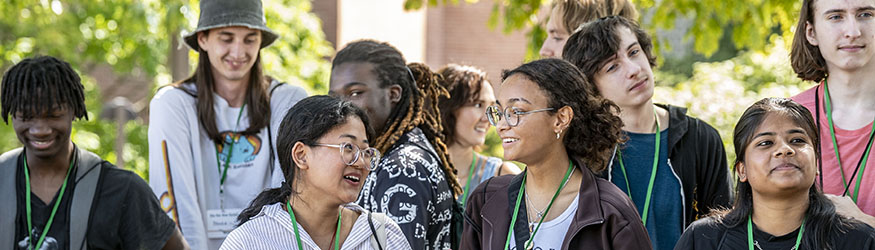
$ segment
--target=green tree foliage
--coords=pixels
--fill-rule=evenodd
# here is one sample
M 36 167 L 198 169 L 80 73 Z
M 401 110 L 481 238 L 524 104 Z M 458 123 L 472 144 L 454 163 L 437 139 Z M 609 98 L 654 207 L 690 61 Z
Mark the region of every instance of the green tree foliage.
M 725 35 L 730 35 L 736 47 L 742 49 L 761 50 L 765 48 L 769 36 L 774 33 L 783 34 L 789 38 L 801 5 L 801 1 L 790 0 L 631 0 L 640 9 L 643 26 L 652 34 L 658 34 L 658 31 L 672 29 L 678 20 L 688 20 L 692 25 L 688 31 L 685 39 L 692 39 L 695 51 L 704 55 L 709 56 L 718 51 L 721 38 Z M 546 12 L 551 0 L 495 0 L 488 25 L 495 29 L 500 23 L 504 32 L 508 33 L 515 30 L 528 29 L 527 36 L 530 40 L 526 55 L 529 60 L 537 58 L 537 52 L 546 37 L 544 29 L 545 15 L 538 15 Z M 426 3 L 433 7 L 442 4 L 458 4 L 459 0 L 406 0 L 404 7 L 408 9 L 417 9 L 423 7 Z M 661 38 L 656 43 L 658 48 L 668 46 L 667 40 Z M 732 32 L 723 32 L 728 26 Z M 467 0 L 466 2 L 476 2 L 480 0 Z
M 198 22 L 198 0 L 170 1 L 144 0 L 73 0 L 69 1 L 49 0 L 28 1 L 12 0 L 0 3 L 0 68 L 3 72 L 12 65 L 33 55 L 51 55 L 69 62 L 81 74 L 86 90 L 86 102 L 91 120 L 74 122 L 73 141 L 83 148 L 93 151 L 113 163 L 117 158 L 113 149 L 116 131 L 115 123 L 98 119 L 103 100 L 94 79 L 84 74 L 97 64 L 109 64 L 118 75 L 143 75 L 156 84 L 143 88 L 153 91 L 159 86 L 170 83 L 168 60 L 172 36 L 179 36 L 178 30 L 193 30 Z M 330 66 L 324 59 L 333 53 L 331 46 L 325 41 L 318 18 L 310 12 L 311 4 L 309 0 L 264 1 L 267 23 L 281 37 L 272 46 L 262 51 L 263 61 L 267 74 L 283 81 L 302 86 L 312 93 L 326 93 Z M 125 146 L 126 166 L 145 178 L 148 167 L 147 126 L 137 119 L 124 125 L 128 140 Z M 10 124 L 0 124 L 0 151 L 4 152 L 20 145 Z M 192 67 L 196 60 L 196 52 L 188 52 Z
M 789 53 L 788 46 L 784 39 L 775 34 L 763 51 L 745 52 L 734 58 L 725 61 L 708 63 L 695 63 L 693 76 L 676 84 L 659 84 L 664 85 L 673 85 L 673 87 L 657 87 L 654 96 L 654 101 L 660 103 L 667 103 L 688 108 L 688 115 L 704 120 L 716 128 L 722 137 L 730 164 L 734 162 L 734 147 L 732 143 L 732 136 L 735 125 L 744 110 L 758 100 L 768 97 L 791 97 L 814 85 L 812 82 L 804 82 L 797 78 L 790 65 L 788 57 Z

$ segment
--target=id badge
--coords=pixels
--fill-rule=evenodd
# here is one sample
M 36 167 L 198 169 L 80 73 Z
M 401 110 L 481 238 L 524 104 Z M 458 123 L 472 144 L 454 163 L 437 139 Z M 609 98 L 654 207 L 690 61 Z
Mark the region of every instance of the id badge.
M 211 239 L 217 239 L 226 238 L 231 231 L 235 228 L 237 217 L 242 211 L 242 209 L 212 209 L 207 211 L 207 236 Z

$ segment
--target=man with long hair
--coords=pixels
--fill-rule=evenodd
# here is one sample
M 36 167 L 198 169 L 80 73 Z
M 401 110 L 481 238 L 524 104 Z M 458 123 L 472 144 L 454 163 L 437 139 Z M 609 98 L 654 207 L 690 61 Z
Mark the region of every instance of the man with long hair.
M 875 156 L 869 153 L 873 147 L 875 108 L 875 60 L 875 54 L 869 45 L 875 45 L 875 10 L 875 1 L 805 0 L 802 4 L 790 55 L 792 67 L 800 79 L 813 82 L 817 85 L 791 98 L 811 110 L 821 137 L 820 160 L 821 174 L 817 179 L 824 193 L 835 202 L 838 212 L 875 226 L 875 171 L 870 170 L 875 166 Z
M 263 74 L 259 51 L 274 42 L 278 36 L 265 26 L 261 0 L 204 0 L 200 2 L 201 12 L 197 29 L 184 37 L 186 45 L 199 53 L 198 65 L 193 75 L 189 78 L 160 89 L 151 102 L 149 135 L 150 157 L 150 183 L 155 194 L 159 197 L 163 208 L 179 224 L 186 239 L 194 249 L 217 249 L 236 223 L 237 214 L 263 189 L 278 186 L 282 176 L 275 163 L 275 138 L 280 119 L 291 106 L 307 95 L 301 88 L 278 82 Z

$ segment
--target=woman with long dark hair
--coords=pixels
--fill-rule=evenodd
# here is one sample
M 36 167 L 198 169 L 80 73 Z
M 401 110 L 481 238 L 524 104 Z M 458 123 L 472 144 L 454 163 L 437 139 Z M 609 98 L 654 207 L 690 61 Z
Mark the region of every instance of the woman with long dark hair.
M 487 79 L 485 72 L 472 66 L 450 64 L 442 68 L 438 72 L 444 79 L 441 83 L 451 95 L 440 97 L 438 104 L 441 111 L 440 115 L 447 147 L 453 167 L 457 172 L 456 176 L 463 190 L 462 194 L 456 198 L 463 205 L 470 193 L 478 185 L 491 177 L 510 174 L 514 175 L 520 172 L 519 167 L 496 157 L 491 157 L 479 154 L 475 149 L 485 143 L 487 132 L 490 125 L 487 120 L 486 109 L 496 102 L 492 86 Z
M 364 112 L 351 103 L 327 96 L 313 96 L 302 100 L 288 111 L 280 126 L 277 146 L 280 165 L 285 180 L 280 187 L 264 191 L 238 216 L 240 226 L 232 231 L 222 245 L 222 249 L 340 249 L 411 249 L 397 224 L 382 214 L 372 214 L 354 203 L 361 189 L 364 179 L 379 160 L 379 151 L 369 146 L 374 134 Z
M 597 177 L 592 173 L 605 169 L 614 146 L 621 141 L 622 120 L 613 113 L 618 107 L 586 88 L 586 79 L 575 66 L 561 59 L 544 59 L 525 64 L 502 75 L 503 81 L 498 89 L 497 104 L 488 108 L 487 112 L 490 123 L 495 126 L 502 141 L 505 158 L 527 164 L 525 171 L 519 175 L 495 177 L 479 185 L 468 199 L 461 249 L 651 249 L 650 241 L 634 205 L 626 195 L 612 183 Z
M 875 233 L 870 226 L 838 215 L 832 202 L 822 194 L 815 184 L 819 144 L 818 131 L 810 113 L 805 107 L 789 99 L 783 98 L 766 98 L 755 103 L 744 112 L 735 128 L 734 143 L 736 154 L 735 170 L 738 177 L 736 201 L 732 209 L 716 212 L 710 217 L 694 222 L 684 233 L 674 249 L 799 249 L 875 249 Z

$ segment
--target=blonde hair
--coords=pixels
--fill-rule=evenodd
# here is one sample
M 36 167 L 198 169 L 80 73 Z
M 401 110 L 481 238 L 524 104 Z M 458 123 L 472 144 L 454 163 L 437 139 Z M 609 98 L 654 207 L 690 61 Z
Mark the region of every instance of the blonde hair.
M 633 20 L 637 20 L 638 16 L 638 12 L 635 8 L 634 4 L 627 0 L 558 0 L 553 3 L 552 8 L 553 13 L 561 13 L 563 18 L 562 23 L 570 34 L 582 25 L 586 23 L 602 17 L 611 16 L 621 16 Z

